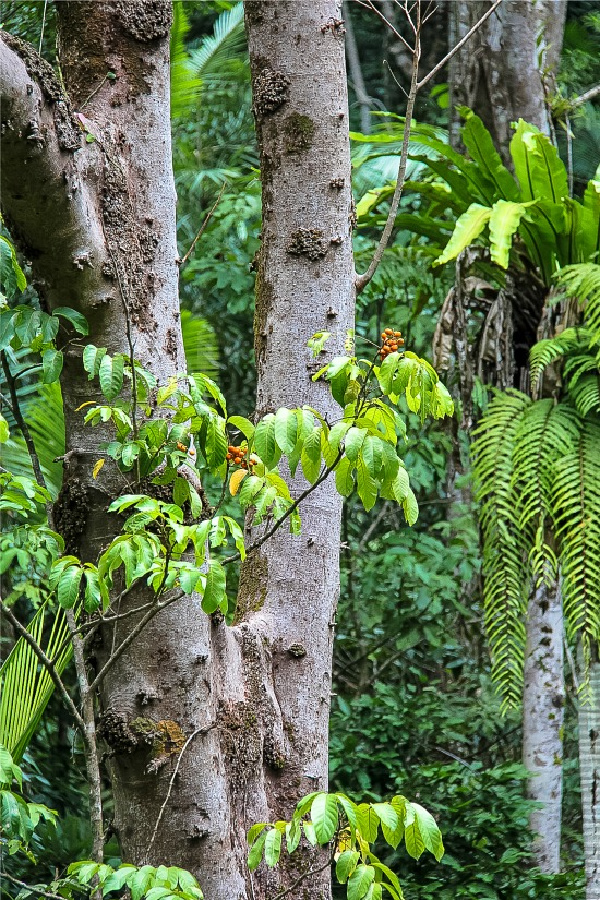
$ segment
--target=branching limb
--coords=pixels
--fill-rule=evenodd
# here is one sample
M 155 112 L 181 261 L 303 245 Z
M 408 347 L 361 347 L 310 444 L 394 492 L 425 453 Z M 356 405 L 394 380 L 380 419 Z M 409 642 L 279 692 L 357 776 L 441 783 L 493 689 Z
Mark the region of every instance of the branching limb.
M 5 879 L 9 881 L 16 886 L 27 891 L 27 892 L 39 897 L 39 896 L 47 898 L 50 900 L 64 900 L 64 897 L 58 894 L 42 889 L 37 886 L 28 885 L 28 884 L 14 877 L 3 870 L 0 874 L 0 880 Z
M 186 595 L 182 592 L 175 593 L 175 595 L 153 604 L 143 617 L 110 656 L 102 668 L 91 683 L 89 689 L 92 694 L 96 691 L 112 667 L 123 653 L 154 617 L 158 613 L 174 602 L 179 600 Z
M 571 107 L 576 108 L 582 105 L 600 95 L 600 84 L 597 84 L 584 93 L 570 101 Z

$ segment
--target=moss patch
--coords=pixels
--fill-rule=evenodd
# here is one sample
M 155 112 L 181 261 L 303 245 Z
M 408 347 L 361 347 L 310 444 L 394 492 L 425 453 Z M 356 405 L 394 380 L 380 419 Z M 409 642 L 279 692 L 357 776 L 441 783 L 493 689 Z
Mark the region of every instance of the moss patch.
M 235 622 L 237 624 L 247 615 L 252 612 L 258 612 L 263 606 L 266 598 L 267 588 L 268 568 L 267 559 L 257 550 L 244 560 L 241 567 Z
M 295 154 L 305 152 L 312 146 L 315 127 L 313 121 L 307 116 L 294 112 L 285 118 L 283 125 L 286 154 Z

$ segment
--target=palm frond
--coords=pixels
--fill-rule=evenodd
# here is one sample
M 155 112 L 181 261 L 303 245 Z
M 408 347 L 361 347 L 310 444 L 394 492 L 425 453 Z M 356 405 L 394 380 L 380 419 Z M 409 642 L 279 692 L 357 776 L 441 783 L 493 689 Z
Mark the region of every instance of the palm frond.
M 62 480 L 62 464 L 53 462 L 55 458 L 64 454 L 64 422 L 61 393 L 58 383 L 38 385 L 36 392 L 26 391 L 19 394 L 21 410 L 32 437 L 48 489 L 55 499 L 58 494 Z M 14 475 L 33 476 L 31 461 L 23 439 L 17 432 L 13 432 L 10 440 L 1 446 L 2 465 Z
M 524 616 L 526 609 L 529 580 L 525 539 L 519 525 L 518 505 L 513 482 L 513 456 L 520 422 L 531 401 L 526 395 L 511 390 L 495 396 L 474 435 L 475 439 L 472 448 L 476 495 L 480 505 L 479 515 L 483 538 L 484 618 L 492 659 L 492 677 L 502 693 L 505 707 L 518 705 L 522 690 L 525 638 Z
M 189 52 L 193 69 L 197 77 L 205 79 L 209 76 L 214 76 L 222 77 L 223 70 L 227 68 L 234 57 L 242 52 L 245 46 L 245 36 L 243 24 L 243 3 L 240 2 L 220 14 L 214 25 L 213 34 L 205 37 L 198 48 Z
M 181 310 L 181 323 L 185 356 L 188 373 L 201 372 L 214 379 L 218 376 L 218 361 L 219 355 L 217 339 L 213 327 L 203 318 L 194 316 L 189 310 Z
M 40 720 L 54 690 L 54 684 L 47 669 L 41 665 L 29 644 L 21 636 L 0 669 L 0 744 L 6 747 L 17 762 L 22 756 Z M 47 601 L 38 610 L 26 629 L 54 664 L 58 673 L 62 673 L 70 660 L 72 651 L 66 615 L 62 609 L 53 614 Z

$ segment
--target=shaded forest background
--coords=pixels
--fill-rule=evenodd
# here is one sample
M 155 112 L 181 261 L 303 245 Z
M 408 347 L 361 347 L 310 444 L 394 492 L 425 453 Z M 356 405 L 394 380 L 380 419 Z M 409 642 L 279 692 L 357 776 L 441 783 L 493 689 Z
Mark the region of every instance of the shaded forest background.
M 548 879 L 532 870 L 519 710 L 504 714 L 490 678 L 489 657 L 482 628 L 479 537 L 474 510 L 448 493 L 446 464 L 455 438 L 438 422 L 422 428 L 415 417 L 405 457 L 422 510 L 417 525 L 410 529 L 389 502 L 380 501 L 368 517 L 353 497 L 345 503 L 342 542 L 342 591 L 338 615 L 330 741 L 331 788 L 370 801 L 401 791 L 435 813 L 448 851 L 439 865 L 429 858 L 402 863 L 406 897 L 422 900 L 469 898 L 583 897 L 583 885 L 576 710 L 569 680 L 565 721 L 563 874 Z M 205 216 L 220 199 L 182 274 L 183 321 L 188 361 L 216 379 L 235 409 L 248 416 L 254 405 L 253 331 L 253 260 L 260 244 L 260 186 L 241 3 L 208 2 L 177 4 L 173 38 L 173 150 L 178 202 L 180 256 L 187 252 Z M 370 108 L 371 141 L 353 140 L 353 186 L 359 214 L 355 242 L 358 268 L 370 259 L 387 211 L 384 204 L 371 212 L 359 203 L 367 191 L 383 187 L 395 177 L 399 144 L 378 144 L 377 136 L 399 127 L 386 113 L 403 114 L 408 78 L 401 50 L 379 19 L 355 3 L 347 4 Z M 402 221 L 375 277 L 359 298 L 358 335 L 375 343 L 386 324 L 401 329 L 411 350 L 429 359 L 438 315 L 454 276 L 453 266 L 432 270 L 429 239 L 402 229 Z M 59 700 L 55 698 L 25 757 L 24 767 L 31 797 L 60 811 L 58 831 L 48 831 L 39 849 L 37 869 L 26 877 L 44 880 L 58 867 L 84 855 L 89 841 L 83 761 Z M 600 81 L 600 10 L 596 2 L 569 2 L 558 88 L 559 96 L 573 97 Z M 49 60 L 56 58 L 52 4 L 6 2 L 2 14 L 4 27 L 32 42 Z M 596 100 L 581 107 L 573 123 L 573 170 L 576 195 L 596 170 L 600 140 L 600 109 Z M 418 98 L 415 119 L 443 131 L 448 127 L 448 89 L 442 72 L 435 84 Z M 447 47 L 447 10 L 442 2 L 428 27 L 424 69 L 430 69 Z M 46 461 L 61 454 L 60 434 L 51 421 L 57 400 L 48 391 L 37 411 L 39 433 L 47 433 Z M 351 82 L 351 130 L 359 132 L 365 121 L 355 84 Z M 21 609 L 36 601 L 35 588 L 12 582 Z M 420 196 L 408 189 L 401 202 L 401 213 L 419 212 Z M 408 181 L 420 178 L 423 163 L 409 162 Z M 560 153 L 567 154 L 565 132 L 556 121 Z M 458 432 L 458 446 L 466 462 L 467 435 Z M 3 632 L 4 657 L 13 636 Z M 32 384 L 29 399 L 33 410 L 38 390 Z M 423 153 L 415 137 L 411 153 Z

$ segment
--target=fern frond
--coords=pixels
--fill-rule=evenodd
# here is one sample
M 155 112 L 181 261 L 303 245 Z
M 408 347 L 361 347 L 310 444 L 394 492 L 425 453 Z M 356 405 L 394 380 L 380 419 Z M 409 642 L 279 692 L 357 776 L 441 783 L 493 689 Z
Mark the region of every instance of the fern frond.
M 591 332 L 585 328 L 570 327 L 558 335 L 552 338 L 539 341 L 530 350 L 530 376 L 532 389 L 534 393 L 538 390 L 541 377 L 545 368 L 571 351 L 585 348 L 589 345 L 591 338 Z
M 600 343 L 600 264 L 594 263 L 583 263 L 564 267 L 556 277 L 557 283 L 563 287 L 568 297 L 575 299 L 581 304 L 585 304 L 584 315 L 585 323 L 590 332 L 590 339 L 592 343 Z
M 518 499 L 519 513 L 519 527 L 531 549 L 529 557 L 534 577 L 538 580 L 547 576 L 553 577 L 556 563 L 554 552 L 546 539 L 547 520 L 551 517 L 553 470 L 554 463 L 573 449 L 578 439 L 579 431 L 579 421 L 574 409 L 564 404 L 556 405 L 552 399 L 543 399 L 533 403 L 526 409 L 519 422 L 516 435 L 513 457 L 513 488 Z
M 580 423 L 580 437 L 574 448 L 555 464 L 555 476 L 553 486 L 553 510 L 560 549 L 560 562 L 563 575 L 563 604 L 567 637 L 571 641 L 581 638 L 585 651 L 592 641 L 597 641 L 600 633 L 600 426 L 589 419 Z
M 513 458 L 520 421 L 531 403 L 527 395 L 511 390 L 495 396 L 474 435 L 475 439 L 472 449 L 476 496 L 480 504 L 479 515 L 483 538 L 484 618 L 492 659 L 492 677 L 503 694 L 505 706 L 516 706 L 520 701 L 522 686 L 525 640 L 524 616 L 527 602 L 528 582 L 526 543 L 519 525 L 518 507 L 513 480 Z
M 589 353 L 585 355 L 578 354 L 568 358 L 565 362 L 563 373 L 566 381 L 568 381 L 568 390 L 570 393 L 581 377 L 587 374 L 597 374 L 600 367 L 600 355 L 592 354 Z
M 600 413 L 600 371 L 593 375 L 585 375 L 573 386 L 569 385 L 569 395 L 572 399 L 580 415 L 584 418 L 593 412 Z

